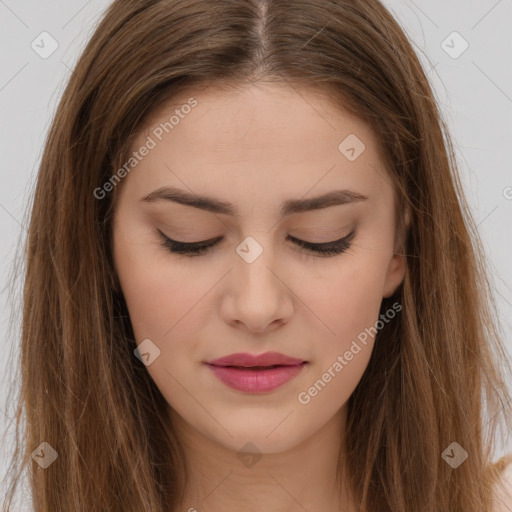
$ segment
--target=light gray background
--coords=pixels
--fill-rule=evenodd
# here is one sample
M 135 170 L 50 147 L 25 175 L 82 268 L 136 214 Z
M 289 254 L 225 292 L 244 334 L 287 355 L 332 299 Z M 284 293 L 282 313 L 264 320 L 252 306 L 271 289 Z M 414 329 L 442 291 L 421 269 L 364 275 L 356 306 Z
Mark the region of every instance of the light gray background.
M 512 354 L 512 271 L 511 267 L 512 239 L 512 170 L 511 166 L 512 126 L 512 76 L 510 55 L 512 48 L 512 0 L 432 0 L 425 2 L 406 0 L 385 0 L 411 39 L 427 71 L 455 143 L 463 183 L 488 256 L 493 278 L 493 286 L 508 350 Z M 4 429 L 12 417 L 13 404 L 7 403 L 7 387 L 9 383 L 11 358 L 17 356 L 18 330 L 6 331 L 13 306 L 8 296 L 7 287 L 19 237 L 25 234 L 27 199 L 35 179 L 47 131 L 58 100 L 76 59 L 110 1 L 102 0 L 0 0 L 0 164 L 0 224 L 1 296 L 0 325 L 1 373 L 4 377 L 0 384 L 0 428 Z M 41 41 L 40 34 L 46 31 L 58 42 L 59 47 L 49 58 L 43 59 L 31 47 L 32 41 Z M 458 56 L 464 42 L 451 34 L 456 30 L 469 45 L 468 50 Z M 0 451 L 0 479 L 5 473 L 5 456 Z M 4 449 L 10 449 L 11 434 L 6 436 Z M 16 304 L 13 312 L 19 316 L 19 308 Z

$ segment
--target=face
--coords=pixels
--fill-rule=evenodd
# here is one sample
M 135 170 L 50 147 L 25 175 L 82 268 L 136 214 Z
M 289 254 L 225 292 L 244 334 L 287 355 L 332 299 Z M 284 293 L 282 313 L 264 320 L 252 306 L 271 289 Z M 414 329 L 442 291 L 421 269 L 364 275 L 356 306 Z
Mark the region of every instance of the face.
M 236 451 L 250 441 L 263 453 L 276 453 L 300 444 L 344 413 L 347 402 L 366 369 L 371 354 L 382 298 L 392 295 L 404 277 L 404 259 L 394 254 L 395 204 L 396 197 L 378 153 L 376 139 L 368 126 L 315 92 L 274 85 L 253 85 L 239 90 L 195 89 L 158 109 L 132 145 L 139 157 L 121 183 L 115 211 L 113 245 L 115 264 L 137 342 L 148 371 L 168 403 L 171 417 L 211 440 Z M 262 370 L 223 367 L 209 362 L 241 352 L 255 356 L 274 351 L 297 360 L 292 365 L 272 358 L 260 362 L 259 366 L 282 365 Z M 205 240 L 210 246 L 205 252 L 188 255 L 179 251 Z M 250 366 L 250 359 L 230 361 L 232 366 Z M 330 193 L 326 201 L 310 201 Z M 186 204 L 189 195 L 197 205 Z M 201 195 L 213 201 L 196 201 Z

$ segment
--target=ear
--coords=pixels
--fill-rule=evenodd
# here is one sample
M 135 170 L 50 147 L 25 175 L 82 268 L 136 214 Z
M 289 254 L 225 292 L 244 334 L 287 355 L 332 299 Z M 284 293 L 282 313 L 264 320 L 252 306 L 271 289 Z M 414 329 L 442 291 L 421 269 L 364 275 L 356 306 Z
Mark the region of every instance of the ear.
M 406 272 L 406 258 L 403 252 L 404 243 L 399 243 L 389 263 L 383 289 L 383 297 L 387 298 L 393 295 L 403 280 Z M 408 208 L 403 215 L 403 234 L 407 232 L 410 225 L 410 214 Z
M 398 287 L 402 282 L 404 278 L 406 269 L 406 260 L 405 256 L 395 253 L 392 258 L 389 264 L 383 289 L 383 297 L 387 298 L 393 295 Z

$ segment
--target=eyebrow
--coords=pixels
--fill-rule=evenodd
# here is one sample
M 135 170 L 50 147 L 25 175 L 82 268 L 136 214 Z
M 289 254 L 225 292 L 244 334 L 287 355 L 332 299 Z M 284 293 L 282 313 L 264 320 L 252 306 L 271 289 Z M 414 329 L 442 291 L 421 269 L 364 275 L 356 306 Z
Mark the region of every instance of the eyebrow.
M 159 201 L 169 201 L 211 212 L 233 216 L 239 216 L 238 210 L 233 204 L 214 198 L 202 195 L 192 194 L 174 187 L 162 187 L 155 190 L 141 199 L 141 201 L 151 203 Z M 291 199 L 284 202 L 281 207 L 280 212 L 281 218 L 293 214 L 322 209 L 329 207 L 364 201 L 369 198 L 365 195 L 349 190 L 344 189 L 329 192 L 320 196 L 304 199 Z

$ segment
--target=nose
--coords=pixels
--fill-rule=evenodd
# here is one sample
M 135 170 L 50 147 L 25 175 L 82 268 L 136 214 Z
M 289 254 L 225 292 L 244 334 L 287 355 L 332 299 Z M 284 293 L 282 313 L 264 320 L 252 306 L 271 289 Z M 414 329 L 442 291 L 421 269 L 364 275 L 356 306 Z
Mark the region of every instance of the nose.
M 271 331 L 287 323 L 293 314 L 293 293 L 290 288 L 290 276 L 275 264 L 272 251 L 265 249 L 255 261 L 249 262 L 236 256 L 234 267 L 229 274 L 222 302 L 221 313 L 223 320 L 233 326 L 246 329 L 248 331 L 259 334 Z

